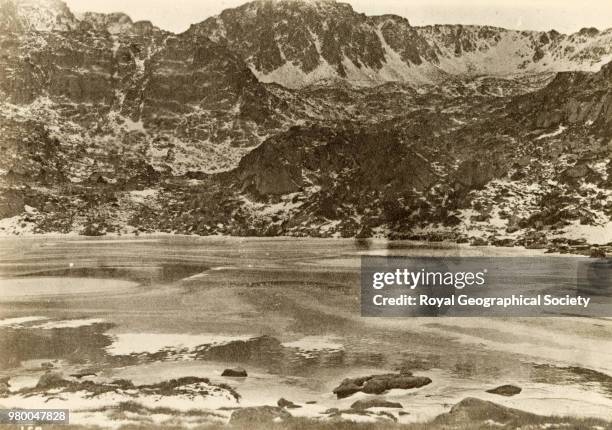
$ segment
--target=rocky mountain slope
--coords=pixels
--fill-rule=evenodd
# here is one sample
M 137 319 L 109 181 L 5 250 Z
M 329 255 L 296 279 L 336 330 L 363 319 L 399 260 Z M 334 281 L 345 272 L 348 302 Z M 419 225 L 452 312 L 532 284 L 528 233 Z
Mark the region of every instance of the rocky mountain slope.
M 63 1 L 59 0 L 22 0 L 18 2 L 6 0 L 0 1 L 0 33 L 12 32 L 33 31 L 69 31 L 79 28 L 79 22 Z
M 288 87 L 301 87 L 324 80 L 344 80 L 356 85 L 370 86 L 392 81 L 426 84 L 443 82 L 447 75 L 502 76 L 534 72 L 575 70 L 596 71 L 599 67 L 612 59 L 612 29 L 602 31 L 592 28 L 586 28 L 574 34 L 565 35 L 552 30 L 547 32 L 519 31 L 483 26 L 444 25 L 413 27 L 406 18 L 393 15 L 368 16 L 354 11 L 349 4 L 326 0 L 307 2 L 299 0 L 256 0 L 191 26 L 189 33 L 208 36 L 213 40 L 223 42 L 242 57 L 259 79 L 265 82 L 276 82 Z
M 523 121 L 537 127 L 546 127 L 568 125 L 580 125 L 587 126 L 590 132 L 603 137 L 612 135 L 612 116 L 610 110 L 612 106 L 612 62 L 603 66 L 598 73 L 570 72 L 559 73 L 551 83 L 543 90 L 527 94 L 517 99 L 513 106 L 515 117 L 523 116 Z M 545 105 L 548 109 L 544 110 L 540 107 Z
M 258 1 L 221 13 L 177 36 L 122 14 L 86 13 L 76 18 L 59 0 L 2 0 L 0 7 L 0 95 L 0 145 L 5 155 L 0 161 L 0 232 L 75 232 L 93 234 L 164 231 L 173 233 L 369 237 L 468 241 L 475 244 L 519 245 L 591 252 L 589 243 L 612 244 L 610 161 L 612 149 L 611 65 L 598 68 L 610 55 L 609 31 L 584 30 L 572 36 L 477 27 L 441 26 L 419 28 L 396 16 L 368 17 L 336 2 Z M 402 73 L 387 74 L 391 64 Z M 363 71 L 371 78 L 363 86 Z
M 156 169 L 180 173 L 193 169 L 208 171 L 226 170 L 236 165 L 241 156 L 273 133 L 307 115 L 297 112 L 305 109 L 294 95 L 286 95 L 282 89 L 270 89 L 258 81 L 242 61 L 224 46 L 201 36 L 171 34 L 155 27 L 149 22 L 132 22 L 127 15 L 86 13 L 80 20 L 74 17 L 62 2 L 28 1 L 3 0 L 0 16 L 0 42 L 4 48 L 0 64 L 0 90 L 3 102 L 1 111 L 7 123 L 21 124 L 26 118 L 45 124 L 51 135 L 67 146 L 66 152 L 91 154 L 87 158 L 68 163 L 72 169 L 66 176 L 75 180 L 83 180 L 94 174 L 111 174 L 115 163 L 106 156 L 114 154 L 145 161 Z M 326 114 L 323 109 L 309 110 L 317 116 Z M 30 8 L 36 8 L 37 14 L 30 13 Z

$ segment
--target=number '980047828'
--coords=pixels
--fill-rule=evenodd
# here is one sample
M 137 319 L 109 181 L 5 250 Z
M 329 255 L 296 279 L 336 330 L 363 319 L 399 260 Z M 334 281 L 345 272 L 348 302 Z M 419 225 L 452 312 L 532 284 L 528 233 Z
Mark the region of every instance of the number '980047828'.
M 69 424 L 69 411 L 66 409 L 12 409 L 10 410 L 0 410 L 0 423 L 5 424 L 37 425 L 44 424 Z

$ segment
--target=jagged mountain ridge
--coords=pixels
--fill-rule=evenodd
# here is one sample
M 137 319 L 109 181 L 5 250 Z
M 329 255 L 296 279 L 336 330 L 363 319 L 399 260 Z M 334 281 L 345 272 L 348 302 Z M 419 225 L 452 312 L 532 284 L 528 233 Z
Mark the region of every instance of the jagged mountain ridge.
M 547 71 L 551 72 L 574 70 L 597 71 L 599 67 L 612 59 L 612 28 L 601 32 L 593 27 L 568 36 L 552 30 L 547 32 L 517 31 L 485 26 L 441 25 L 413 27 L 406 18 L 393 15 L 369 16 L 354 11 L 349 4 L 326 0 L 307 1 L 295 0 L 257 0 L 233 9 L 227 9 L 217 16 L 191 26 L 188 32 L 207 36 L 216 41 L 223 41 L 234 51 L 240 54 L 261 81 L 279 83 L 288 87 L 301 87 L 320 81 L 344 80 L 356 85 L 375 85 L 391 81 L 432 84 L 442 82 L 447 74 L 476 76 L 481 75 L 504 76 Z
M 109 150 L 109 140 L 113 141 L 109 152 L 145 162 L 157 170 L 179 174 L 191 170 L 211 172 L 227 170 L 236 166 L 241 157 L 268 137 L 291 125 L 311 121 L 361 120 L 392 116 L 406 109 L 402 92 L 412 92 L 411 85 L 390 97 L 389 111 L 379 112 L 378 92 L 370 94 L 364 103 L 351 103 L 364 97 L 348 87 L 342 103 L 312 94 L 317 91 L 291 92 L 277 86 L 262 84 L 227 46 L 191 31 L 177 35 L 161 30 L 148 21 L 133 22 L 126 14 L 86 13 L 76 18 L 60 0 L 2 0 L 0 26 L 5 55 L 0 61 L 0 88 L 9 104 L 5 110 L 10 120 L 14 119 L 12 112 L 23 118 L 38 119 L 61 141 L 74 142 L 73 155 L 86 150 L 91 156 L 87 162 L 77 161 L 66 177 L 81 181 L 92 175 L 112 173 L 114 160 L 105 159 L 104 152 Z M 32 19 L 32 5 L 37 5 L 38 11 Z M 29 113 L 20 107 L 28 105 Z M 42 14 L 46 20 L 36 18 Z

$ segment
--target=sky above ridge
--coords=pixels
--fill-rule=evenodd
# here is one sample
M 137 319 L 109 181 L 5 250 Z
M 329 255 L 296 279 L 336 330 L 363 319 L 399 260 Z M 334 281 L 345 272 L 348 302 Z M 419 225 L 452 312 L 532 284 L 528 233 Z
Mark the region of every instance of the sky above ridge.
M 408 0 L 343 0 L 352 5 L 355 10 L 369 15 L 394 14 L 408 18 L 412 25 L 445 24 L 483 24 L 522 30 L 548 30 L 553 29 L 565 33 L 572 33 L 584 27 L 594 27 L 604 29 L 612 27 L 612 0 Z M 196 23 L 219 13 L 224 9 L 238 6 L 247 0 L 64 0 L 74 12 L 94 11 L 99 12 L 125 12 L 135 20 L 149 20 L 159 27 L 175 32 L 185 31 L 191 23 Z

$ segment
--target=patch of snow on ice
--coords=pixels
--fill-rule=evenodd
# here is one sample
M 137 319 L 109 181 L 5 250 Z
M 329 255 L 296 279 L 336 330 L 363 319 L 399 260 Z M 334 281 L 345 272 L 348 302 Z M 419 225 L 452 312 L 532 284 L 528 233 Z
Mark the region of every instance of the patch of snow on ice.
M 33 322 L 47 319 L 46 317 L 36 316 L 28 316 L 30 317 L 25 317 L 9 318 L 0 320 L 0 327 L 14 327 L 23 325 L 25 323 Z
M 107 352 L 112 355 L 126 355 L 142 353 L 154 353 L 166 349 L 193 349 L 202 345 L 217 345 L 240 340 L 249 340 L 254 336 L 248 335 L 235 336 L 229 335 L 203 335 L 160 333 L 123 333 L 114 335 L 114 343 L 107 348 Z
M 282 346 L 289 348 L 295 348 L 306 351 L 336 350 L 340 350 L 343 349 L 343 345 L 337 342 L 336 339 L 324 336 L 307 336 L 303 338 L 295 341 L 283 343 Z
M 37 329 L 56 329 L 71 328 L 75 328 L 97 324 L 105 323 L 105 320 L 97 318 L 92 318 L 90 319 L 78 319 L 55 321 L 51 321 L 38 325 L 31 327 Z

